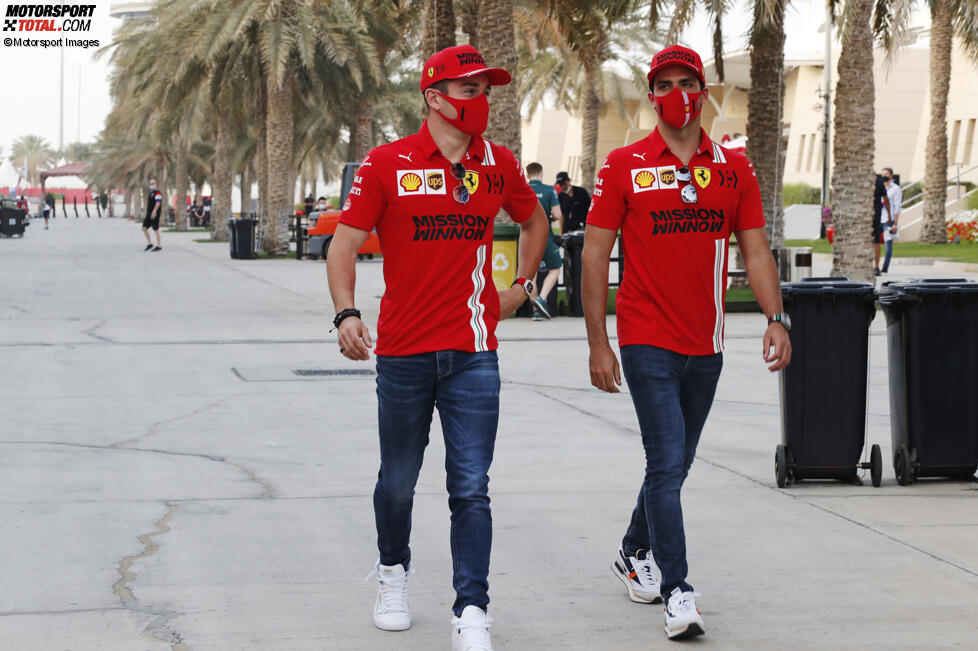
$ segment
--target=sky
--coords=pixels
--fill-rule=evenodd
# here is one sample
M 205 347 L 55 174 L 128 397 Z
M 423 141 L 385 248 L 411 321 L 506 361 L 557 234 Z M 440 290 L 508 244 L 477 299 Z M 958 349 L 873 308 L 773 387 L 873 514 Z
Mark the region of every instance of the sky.
M 13 140 L 23 135 L 40 134 L 55 148 L 59 143 L 59 67 L 62 48 L 21 47 L 0 45 L 0 144 L 0 155 L 9 156 Z M 122 22 L 109 16 L 110 1 L 105 0 L 88 0 L 95 3 L 95 13 L 91 20 L 91 31 L 83 34 L 69 34 L 68 38 L 99 40 L 100 48 L 64 47 L 64 144 L 80 141 L 91 142 L 97 137 L 112 106 L 108 80 L 111 69 L 107 57 L 95 58 L 95 51 L 111 43 L 113 32 Z M 817 31 L 824 22 L 824 3 L 819 0 L 795 0 L 786 17 L 786 58 L 809 58 L 822 55 L 825 34 Z M 744 50 L 751 17 L 747 0 L 737 0 L 725 21 L 725 52 Z M 712 52 L 712 31 L 703 15 L 699 13 L 684 34 L 683 40 L 709 58 Z M 15 32 L 3 32 L 4 37 L 58 38 L 65 32 L 54 34 Z M 924 12 L 917 12 L 916 24 L 929 25 L 929 16 Z M 1 0 L 3 15 L 11 1 Z

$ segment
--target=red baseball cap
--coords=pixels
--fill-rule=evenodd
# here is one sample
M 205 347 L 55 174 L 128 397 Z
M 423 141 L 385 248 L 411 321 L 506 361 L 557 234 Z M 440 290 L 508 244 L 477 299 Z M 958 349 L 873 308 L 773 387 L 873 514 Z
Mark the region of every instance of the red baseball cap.
M 692 71 L 705 87 L 706 83 L 701 58 L 697 52 L 689 48 L 679 45 L 673 45 L 662 50 L 653 56 L 650 69 L 647 78 L 650 86 L 656 74 L 662 69 L 672 65 L 677 65 L 685 67 Z
M 435 83 L 443 80 L 465 78 L 482 73 L 487 73 L 490 85 L 505 85 L 511 82 L 511 74 L 502 68 L 490 68 L 486 66 L 483 56 L 472 45 L 462 45 L 447 48 L 436 53 L 427 60 L 422 71 L 420 85 L 422 92 Z

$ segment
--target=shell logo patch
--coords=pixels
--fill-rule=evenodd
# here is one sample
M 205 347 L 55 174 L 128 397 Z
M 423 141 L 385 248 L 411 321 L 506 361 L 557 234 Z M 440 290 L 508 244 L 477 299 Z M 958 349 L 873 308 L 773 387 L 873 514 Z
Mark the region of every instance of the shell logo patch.
M 648 168 L 642 168 L 632 169 L 630 174 L 632 185 L 633 193 L 638 193 L 659 189 L 659 178 L 657 168 L 650 167 Z
M 413 172 L 410 172 L 403 175 L 399 180 L 399 184 L 406 193 L 414 193 L 418 191 L 421 185 L 422 181 L 421 177 L 417 174 Z

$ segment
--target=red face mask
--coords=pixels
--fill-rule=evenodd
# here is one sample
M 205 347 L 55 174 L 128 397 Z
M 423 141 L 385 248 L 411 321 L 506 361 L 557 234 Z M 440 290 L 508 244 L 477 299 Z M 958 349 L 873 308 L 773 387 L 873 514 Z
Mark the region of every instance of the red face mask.
M 661 96 L 657 96 L 650 92 L 649 97 L 656 109 L 660 119 L 673 128 L 680 129 L 691 123 L 701 113 L 696 103 L 703 94 L 704 90 L 694 93 L 689 93 L 675 86 L 668 94 Z
M 489 113 L 489 106 L 488 97 L 483 93 L 471 98 L 465 99 L 451 98 L 436 90 L 441 97 L 456 109 L 457 117 L 453 119 L 449 118 L 439 111 L 438 113 L 450 124 L 462 132 L 474 137 L 482 136 L 487 126 Z

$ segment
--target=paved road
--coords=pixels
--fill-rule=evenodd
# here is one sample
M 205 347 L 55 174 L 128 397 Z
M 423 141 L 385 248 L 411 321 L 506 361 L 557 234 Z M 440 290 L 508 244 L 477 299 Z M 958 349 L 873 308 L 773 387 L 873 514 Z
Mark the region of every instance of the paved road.
M 226 245 L 193 242 L 200 234 L 165 234 L 162 253 L 144 253 L 139 224 L 121 220 L 56 220 L 47 232 L 34 223 L 25 239 L 0 242 L 0 649 L 256 649 L 447 649 L 452 596 L 442 442 L 436 422 L 416 499 L 411 601 L 416 623 L 409 633 L 381 633 L 370 624 L 375 587 L 363 581 L 376 559 L 370 495 L 377 470 L 375 401 L 371 376 L 297 376 L 295 370 L 369 370 L 340 358 L 328 330 L 331 313 L 322 263 L 287 260 L 230 261 Z M 978 634 L 978 484 L 939 480 L 899 488 L 888 466 L 881 489 L 815 481 L 782 491 L 774 487 L 773 452 L 780 435 L 777 379 L 759 361 L 762 316 L 736 314 L 729 319 L 726 366 L 684 497 L 691 568 L 709 634 L 693 644 L 723 649 L 840 648 L 973 648 Z M 583 321 L 563 317 L 552 322 L 508 321 L 501 325 L 502 413 L 491 486 L 496 526 L 491 586 L 494 644 L 499 650 L 667 648 L 659 608 L 632 604 L 608 569 L 642 478 L 643 456 L 628 394 L 607 396 L 588 387 Z M 886 356 L 881 318 L 872 327 L 868 435 L 890 459 Z M 379 262 L 362 262 L 359 295 L 368 321 L 374 324 L 382 286 Z M 926 269 L 896 267 L 894 273 L 917 274 Z

